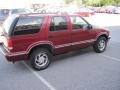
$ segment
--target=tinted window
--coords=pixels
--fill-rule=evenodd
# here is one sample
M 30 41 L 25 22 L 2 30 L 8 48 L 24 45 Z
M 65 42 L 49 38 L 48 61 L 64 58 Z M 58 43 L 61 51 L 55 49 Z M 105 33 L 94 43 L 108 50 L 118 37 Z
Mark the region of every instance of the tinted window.
M 50 25 L 50 31 L 56 31 L 67 30 L 67 21 L 66 17 L 60 16 L 55 16 L 57 17 L 53 17 Z
M 43 17 L 21 17 L 18 22 L 16 26 L 14 31 L 14 35 L 20 35 L 27 34 L 31 34 L 39 32 L 40 29 L 43 21 Z
M 82 29 L 87 26 L 89 25 L 80 17 L 78 16 L 73 16 L 71 17 L 72 29 Z

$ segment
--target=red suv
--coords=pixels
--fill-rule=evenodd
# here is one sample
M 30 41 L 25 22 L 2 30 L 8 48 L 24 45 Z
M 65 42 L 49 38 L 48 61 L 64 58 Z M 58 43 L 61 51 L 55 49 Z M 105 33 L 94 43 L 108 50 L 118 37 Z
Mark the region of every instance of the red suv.
M 13 15 L 8 17 L 4 23 L 3 27 L 0 31 L 2 31 L 1 36 L 1 43 L 0 48 L 3 54 L 4 54 L 8 61 L 12 61 L 13 62 L 21 60 L 30 60 L 31 62 L 32 67 L 36 69 L 36 70 L 40 70 L 44 69 L 48 67 L 51 61 L 53 56 L 56 55 L 65 53 L 82 48 L 84 48 L 92 45 L 95 52 L 100 53 L 105 51 L 107 44 L 108 41 L 110 37 L 109 35 L 109 31 L 108 31 L 104 29 L 95 27 L 88 23 L 85 19 L 78 15 L 69 15 L 49 14 L 24 14 L 22 15 Z

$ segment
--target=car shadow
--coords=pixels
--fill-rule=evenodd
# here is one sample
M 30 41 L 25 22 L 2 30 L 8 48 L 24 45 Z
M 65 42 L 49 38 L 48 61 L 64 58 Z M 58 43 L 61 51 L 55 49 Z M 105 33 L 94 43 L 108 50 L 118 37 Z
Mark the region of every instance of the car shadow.
M 85 55 L 90 53 L 94 53 L 93 49 L 91 48 L 93 47 L 87 47 L 89 48 L 79 49 L 80 50 L 70 52 L 63 54 L 55 56 L 54 57 L 54 61 L 53 59 L 52 64 L 61 62 L 65 60 L 70 60 L 68 59 L 72 58 L 84 55 L 85 57 Z
M 93 47 L 87 47 L 89 48 L 80 49 L 76 51 L 69 52 L 64 54 L 54 56 L 52 61 L 50 67 L 47 68 L 49 68 L 53 66 L 53 65 L 57 65 L 57 64 L 65 61 L 71 59 L 69 58 L 73 58 L 79 56 L 80 56 L 91 53 L 94 53 L 93 49 L 91 48 Z M 24 65 L 23 62 L 22 60 L 22 62 L 19 62 L 16 66 L 23 70 Z M 24 61 L 26 63 L 24 64 L 27 64 L 30 68 L 31 66 L 29 61 Z M 19 65 L 18 66 L 18 64 L 19 64 Z M 21 64 L 22 64 L 22 65 L 21 66 Z M 23 66 L 23 67 L 22 68 L 22 66 Z M 25 70 L 25 69 L 24 68 L 24 70 Z

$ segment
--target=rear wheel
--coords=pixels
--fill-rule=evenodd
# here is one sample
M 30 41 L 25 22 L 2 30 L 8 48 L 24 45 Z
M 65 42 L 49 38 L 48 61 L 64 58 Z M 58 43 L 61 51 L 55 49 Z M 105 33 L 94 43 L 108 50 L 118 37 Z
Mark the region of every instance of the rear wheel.
M 43 48 L 39 48 L 39 49 L 34 50 L 30 57 L 31 64 L 33 68 L 37 70 L 41 70 L 45 69 L 49 66 L 52 59 L 52 55 L 48 50 Z
M 99 37 L 95 43 L 94 42 L 93 48 L 95 52 L 99 53 L 104 52 L 107 46 L 107 38 L 103 37 Z

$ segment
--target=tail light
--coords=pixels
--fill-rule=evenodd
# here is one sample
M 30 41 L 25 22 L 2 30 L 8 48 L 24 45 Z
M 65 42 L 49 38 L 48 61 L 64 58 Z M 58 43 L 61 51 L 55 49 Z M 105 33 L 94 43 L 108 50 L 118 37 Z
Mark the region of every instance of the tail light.
M 9 50 L 13 49 L 13 45 L 12 40 L 8 39 L 7 42 L 7 47 Z

